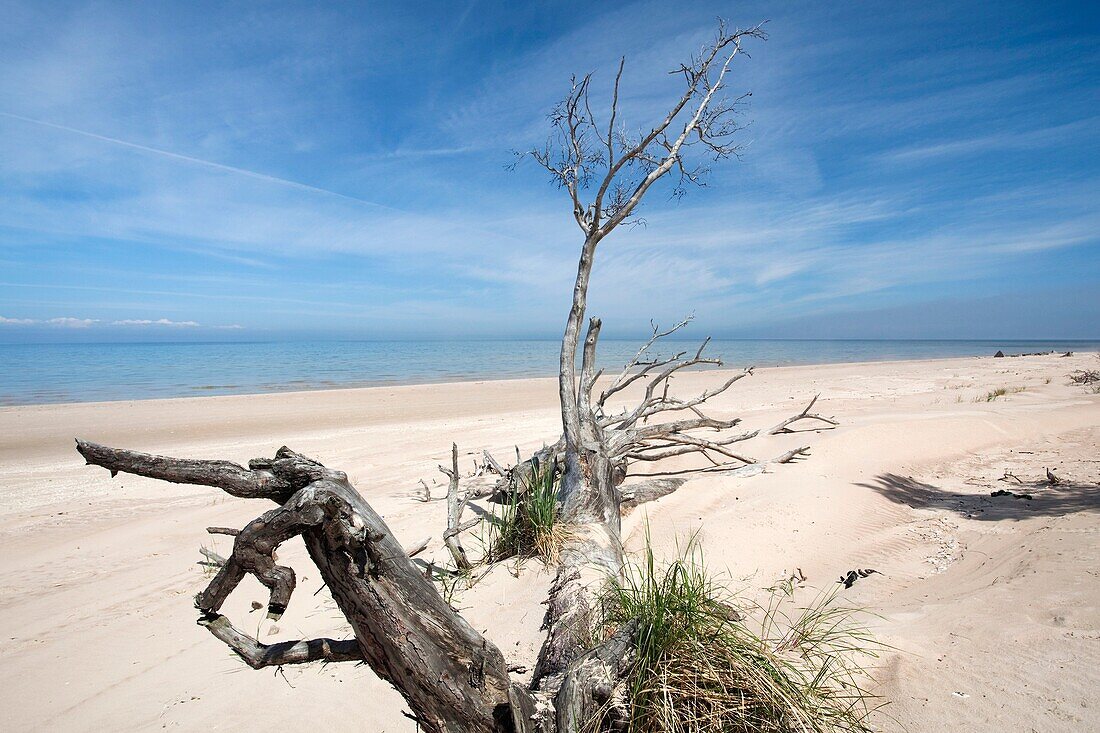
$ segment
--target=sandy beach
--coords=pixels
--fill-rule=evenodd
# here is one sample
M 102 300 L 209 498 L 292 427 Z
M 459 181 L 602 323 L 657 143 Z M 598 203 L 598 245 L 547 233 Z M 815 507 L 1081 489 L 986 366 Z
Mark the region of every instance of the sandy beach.
M 714 415 L 743 416 L 746 429 L 768 428 L 819 395 L 818 410 L 841 421 L 837 430 L 760 438 L 745 445 L 749 455 L 767 459 L 799 445 L 812 446 L 810 458 L 752 476 L 700 473 L 672 495 L 637 509 L 623 521 L 628 550 L 641 547 L 647 522 L 656 547 L 666 555 L 698 529 L 710 566 L 728 569 L 734 585 L 751 595 L 798 568 L 806 577 L 806 599 L 854 567 L 878 570 L 844 592 L 844 599 L 877 615 L 868 619 L 880 639 L 891 646 L 875 674 L 888 705 L 877 720 L 883 730 L 1079 731 L 1100 728 L 1100 394 L 1068 384 L 1067 372 L 1097 364 L 1094 353 L 1068 357 L 973 358 L 762 369 L 714 401 Z M 281 394 L 1 408 L 0 416 L 0 624 L 6 637 L 0 660 L 0 697 L 9 730 L 232 730 L 308 726 L 333 730 L 414 731 L 400 696 L 365 667 L 346 664 L 252 671 L 196 624 L 190 597 L 205 583 L 199 547 L 228 551 L 229 540 L 205 535 L 206 525 L 241 526 L 271 506 L 230 497 L 214 490 L 161 483 L 84 466 L 73 445 L 74 436 L 156 454 L 246 461 L 286 445 L 344 471 L 406 545 L 432 536 L 427 556 L 443 562 L 444 502 L 412 498 L 422 478 L 442 497 L 440 464 L 456 440 L 465 472 L 484 448 L 504 459 L 558 437 L 555 380 L 529 379 Z M 539 629 L 550 572 L 531 562 L 497 567 L 453 603 L 516 664 L 530 665 L 543 638 Z M 276 625 L 249 611 L 251 601 L 267 597 L 250 577 L 228 602 L 225 613 L 267 641 L 346 633 L 298 539 L 280 549 L 280 561 L 297 568 L 300 586 L 287 613 Z M 713 372 L 683 376 L 674 387 L 689 394 L 717 381 Z M 1062 480 L 1057 487 L 1041 486 L 1048 467 Z M 989 495 L 1000 489 L 1032 494 L 1032 499 Z M 986 394 L 1003 386 L 1008 393 L 988 402 Z M 1023 482 L 1000 481 L 1007 471 Z

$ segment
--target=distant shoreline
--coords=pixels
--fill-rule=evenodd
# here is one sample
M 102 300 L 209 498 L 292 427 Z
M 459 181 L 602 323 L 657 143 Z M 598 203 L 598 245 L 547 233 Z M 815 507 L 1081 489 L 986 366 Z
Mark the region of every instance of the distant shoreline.
M 190 385 L 187 393 L 162 394 L 104 399 L 21 401 L 8 401 L 0 383 L 0 411 L 32 407 L 109 404 L 130 402 L 179 401 L 205 400 L 222 397 L 300 396 L 316 393 L 355 392 L 367 390 L 384 390 L 532 381 L 546 381 L 555 379 L 556 375 L 548 370 L 544 373 L 491 376 L 457 375 L 444 379 L 352 381 L 296 380 L 257 389 L 248 389 L 232 384 Z M 987 354 L 970 354 L 909 358 L 888 356 L 848 361 L 795 362 L 782 364 L 749 364 L 759 370 L 773 370 L 842 367 L 888 363 L 903 364 L 931 363 L 994 358 L 994 352 Z M 1090 348 L 1074 349 L 1075 354 L 1100 354 L 1100 342 L 1090 341 L 1079 343 Z M 720 367 L 702 368 L 698 371 L 738 371 L 744 367 L 727 364 Z M 1032 358 L 1006 352 L 1005 363 L 1010 364 L 1018 358 Z M 1060 353 L 1058 349 L 1053 349 L 1055 358 Z M 1051 341 L 1045 343 L 1077 344 Z M 1026 342 L 1032 344 L 1045 342 Z

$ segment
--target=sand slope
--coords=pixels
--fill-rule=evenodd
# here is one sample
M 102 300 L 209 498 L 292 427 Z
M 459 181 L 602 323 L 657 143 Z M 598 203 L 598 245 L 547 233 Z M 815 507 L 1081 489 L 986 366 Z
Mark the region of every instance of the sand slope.
M 750 595 L 797 566 L 818 589 L 853 567 L 880 570 L 844 593 L 848 600 L 880 614 L 874 628 L 897 652 L 886 655 L 878 676 L 891 703 L 880 723 L 885 730 L 1070 731 L 1100 728 L 1094 690 L 1100 689 L 1100 396 L 1066 384 L 1066 372 L 1096 361 L 1092 354 L 1068 358 L 965 359 L 768 369 L 739 384 L 716 405 L 718 415 L 742 414 L 749 429 L 770 427 L 820 391 L 820 409 L 842 420 L 839 430 L 755 440 L 745 452 L 764 458 L 803 443 L 814 446 L 811 459 L 749 478 L 707 474 L 626 518 L 627 547 L 640 547 L 645 522 L 663 553 L 698 529 L 712 565 L 725 568 Z M 336 730 L 414 731 L 399 696 L 361 666 L 336 665 L 252 672 L 196 625 L 190 598 L 204 583 L 197 552 L 200 543 L 226 550 L 229 543 L 203 534 L 205 525 L 241 525 L 268 507 L 196 488 L 171 485 L 85 468 L 71 445 L 73 436 L 164 454 L 247 461 L 285 444 L 344 470 L 406 544 L 433 534 L 431 552 L 442 561 L 443 502 L 419 503 L 408 497 L 421 477 L 432 483 L 453 439 L 467 455 L 488 447 L 502 459 L 556 437 L 555 388 L 551 379 L 360 390 L 0 409 L 0 625 L 6 637 L 0 660 L 0 697 L 10 730 L 255 729 L 265 725 L 314 725 Z M 516 578 L 503 566 L 455 601 L 517 663 L 528 663 L 537 651 L 548 574 L 529 563 Z M 340 619 L 318 588 L 316 573 L 295 541 L 280 551 L 280 559 L 296 567 L 302 584 L 278 628 L 248 613 L 249 601 L 266 597 L 255 584 L 241 586 L 226 611 L 268 641 L 342 632 Z M 1008 470 L 1027 482 L 1039 481 L 1045 467 L 1056 468 L 1064 483 L 1055 489 L 1021 487 L 996 480 Z M 684 377 L 675 386 L 686 394 L 714 381 L 714 374 Z M 974 401 L 1000 386 L 1026 388 L 992 402 Z M 1033 501 L 988 495 L 999 487 L 1033 494 Z

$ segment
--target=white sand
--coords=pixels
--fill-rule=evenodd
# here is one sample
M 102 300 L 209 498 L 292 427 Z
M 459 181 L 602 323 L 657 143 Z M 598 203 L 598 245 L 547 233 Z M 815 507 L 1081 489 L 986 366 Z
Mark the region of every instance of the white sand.
M 1066 372 L 1096 362 L 1084 356 L 964 359 L 768 369 L 740 383 L 715 405 L 717 415 L 743 414 L 746 428 L 770 427 L 821 391 L 820 410 L 842 420 L 839 430 L 754 440 L 744 449 L 765 458 L 800 444 L 813 445 L 811 459 L 746 478 L 707 474 L 627 517 L 627 547 L 638 549 L 645 517 L 662 552 L 699 528 L 711 566 L 728 568 L 750 594 L 796 566 L 820 589 L 856 566 L 880 570 L 844 593 L 849 601 L 880 614 L 875 631 L 899 651 L 885 655 L 878 675 L 890 704 L 880 722 L 886 730 L 1077 731 L 1100 728 L 1100 486 L 1100 396 L 1067 384 Z M 502 459 L 556 437 L 555 384 L 547 379 L 426 386 L 0 409 L 0 604 L 0 698 L 7 730 L 256 729 L 269 725 L 344 730 L 412 731 L 401 697 L 364 667 L 344 664 L 252 672 L 196 624 L 190 597 L 205 584 L 196 551 L 201 543 L 227 551 L 228 540 L 204 535 L 206 525 L 240 526 L 269 507 L 204 489 L 160 483 L 83 467 L 72 437 L 169 455 L 249 460 L 285 444 L 348 472 L 353 482 L 408 545 L 433 534 L 431 553 L 443 561 L 439 538 L 445 508 L 408 498 L 420 477 L 432 483 L 453 439 L 467 455 L 488 448 Z M 541 641 L 539 627 L 549 575 L 531 562 L 517 579 L 500 567 L 456 602 L 514 663 L 530 663 Z M 280 560 L 297 568 L 301 584 L 278 629 L 248 613 L 249 602 L 267 597 L 251 579 L 230 599 L 226 612 L 268 641 L 342 632 L 341 618 L 318 590 L 317 574 L 297 540 L 280 551 Z M 1006 470 L 1035 481 L 1049 465 L 1068 486 L 1034 490 L 1034 501 L 988 497 L 997 488 L 1021 489 L 996 480 Z M 714 373 L 683 377 L 675 386 L 685 394 L 715 380 Z M 991 402 L 973 400 L 1000 386 L 1027 388 Z

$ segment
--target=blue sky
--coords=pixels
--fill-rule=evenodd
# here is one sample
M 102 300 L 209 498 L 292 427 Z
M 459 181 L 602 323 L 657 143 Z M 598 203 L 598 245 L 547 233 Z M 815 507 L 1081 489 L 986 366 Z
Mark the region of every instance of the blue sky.
M 622 102 L 627 123 L 641 129 L 678 93 L 676 79 L 666 74 L 711 34 L 718 14 L 741 26 L 767 20 L 770 37 L 735 64 L 730 90 L 753 92 L 743 159 L 716 166 L 707 186 L 677 201 L 655 190 L 643 210 L 646 226 L 619 231 L 600 246 L 590 305 L 610 335 L 639 335 L 651 318 L 667 322 L 694 311 L 701 330 L 725 337 L 1100 337 L 1100 27 L 1096 6 L 1084 3 L 701 3 L 443 2 L 399 3 L 65 3 L 0 1 L 0 340 L 224 339 L 556 336 L 564 321 L 580 240 L 564 197 L 532 166 L 510 171 L 511 152 L 545 140 L 547 112 L 567 88 L 570 73 L 596 72 L 596 94 L 605 94 L 619 54 L 627 55 Z

